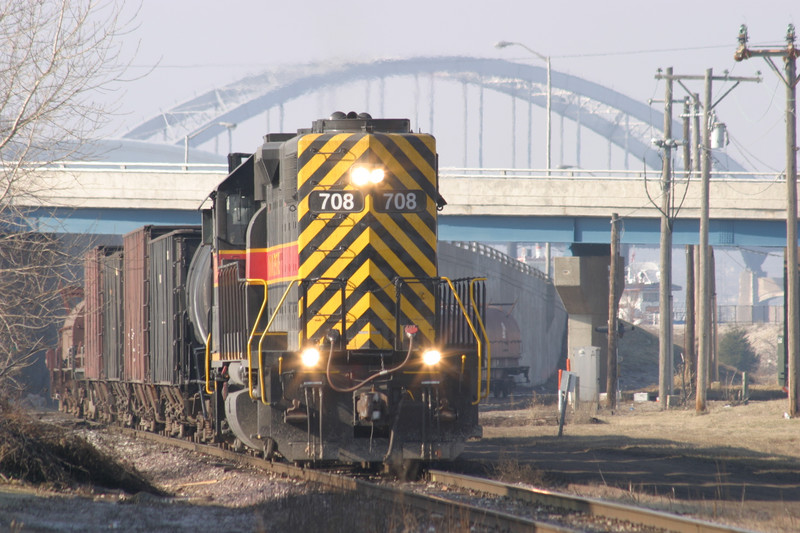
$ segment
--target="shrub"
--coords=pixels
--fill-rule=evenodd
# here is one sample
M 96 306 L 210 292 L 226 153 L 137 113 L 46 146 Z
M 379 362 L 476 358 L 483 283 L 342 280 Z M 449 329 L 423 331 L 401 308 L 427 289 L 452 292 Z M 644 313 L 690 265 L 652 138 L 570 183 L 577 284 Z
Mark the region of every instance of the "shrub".
M 719 343 L 719 358 L 720 362 L 744 372 L 750 372 L 756 369 L 758 365 L 758 360 L 754 350 L 746 336 L 746 332 L 743 329 L 737 328 L 724 333 L 721 337 Z

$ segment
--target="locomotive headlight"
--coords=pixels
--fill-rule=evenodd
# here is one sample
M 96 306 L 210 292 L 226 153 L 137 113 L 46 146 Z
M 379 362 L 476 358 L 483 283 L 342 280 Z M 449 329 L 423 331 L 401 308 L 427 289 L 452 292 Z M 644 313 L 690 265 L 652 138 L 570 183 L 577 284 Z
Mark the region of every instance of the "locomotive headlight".
M 385 176 L 384 168 L 376 167 L 354 166 L 351 170 L 351 181 L 355 186 L 360 187 L 364 186 L 370 183 L 376 184 L 382 182 Z
M 441 361 L 441 354 L 438 350 L 430 349 L 423 352 L 422 357 L 423 362 L 428 366 L 433 366 L 437 364 Z
M 314 347 L 308 347 L 302 351 L 300 356 L 302 364 L 307 368 L 310 368 L 315 366 L 319 363 L 320 359 L 320 353 L 318 349 Z

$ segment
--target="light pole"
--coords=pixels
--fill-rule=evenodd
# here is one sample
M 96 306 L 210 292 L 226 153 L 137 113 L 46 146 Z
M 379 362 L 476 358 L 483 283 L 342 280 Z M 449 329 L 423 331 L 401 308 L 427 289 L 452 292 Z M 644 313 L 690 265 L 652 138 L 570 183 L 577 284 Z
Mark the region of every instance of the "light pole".
M 202 128 L 184 136 L 184 169 L 188 170 L 189 148 L 189 141 L 212 127 L 217 126 L 221 126 L 227 128 L 229 141 L 229 153 L 232 149 L 232 130 L 236 128 L 237 124 L 229 122 L 217 122 L 208 124 Z
M 550 175 L 551 165 L 551 98 L 552 94 L 551 75 L 551 64 L 550 57 L 542 55 L 524 44 L 518 42 L 500 41 L 495 44 L 495 47 L 501 49 L 510 46 L 520 46 L 545 62 L 547 75 L 546 80 L 546 165 L 547 175 Z
M 218 125 L 225 127 L 228 131 L 229 148 L 228 153 L 232 153 L 232 130 L 237 127 L 237 123 L 227 122 L 219 122 Z

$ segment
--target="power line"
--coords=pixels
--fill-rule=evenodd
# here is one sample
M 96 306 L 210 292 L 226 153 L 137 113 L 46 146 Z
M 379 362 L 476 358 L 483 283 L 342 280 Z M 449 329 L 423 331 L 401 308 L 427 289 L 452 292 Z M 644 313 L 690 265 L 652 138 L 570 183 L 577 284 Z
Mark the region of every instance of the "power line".
M 722 45 L 712 45 L 693 47 L 685 47 L 675 48 L 657 49 L 639 50 L 631 51 L 603 52 L 584 54 L 552 55 L 552 57 L 561 59 L 564 58 L 601 57 L 614 56 L 637 55 L 656 53 L 664 53 L 673 52 L 692 51 L 712 49 L 729 48 L 730 43 Z

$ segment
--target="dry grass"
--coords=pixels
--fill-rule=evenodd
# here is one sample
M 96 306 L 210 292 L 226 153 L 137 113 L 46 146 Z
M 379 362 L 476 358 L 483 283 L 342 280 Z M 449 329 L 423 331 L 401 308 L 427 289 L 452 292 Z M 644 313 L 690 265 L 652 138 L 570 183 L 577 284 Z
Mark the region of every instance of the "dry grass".
M 602 449 L 623 449 L 634 446 L 640 451 L 668 457 L 672 453 L 700 458 L 710 458 L 717 462 L 720 480 L 725 477 L 729 465 L 751 460 L 770 470 L 796 469 L 800 459 L 800 419 L 787 418 L 788 399 L 741 402 L 708 401 L 706 413 L 697 414 L 693 402 L 687 407 L 662 411 L 655 402 L 621 402 L 615 412 L 590 406 L 568 411 L 562 446 L 582 447 L 585 442 Z M 751 491 L 746 491 L 740 501 L 725 494 L 727 485 L 719 480 L 717 499 L 679 499 L 666 494 L 654 495 L 652 490 L 634 484 L 626 488 L 599 482 L 594 484 L 559 486 L 560 489 L 595 497 L 639 504 L 667 511 L 685 513 L 755 531 L 786 532 L 800 530 L 800 502 L 781 498 L 771 501 L 750 498 Z M 552 445 L 558 432 L 557 425 L 533 426 L 510 424 L 484 424 L 484 439 L 514 439 L 542 446 Z M 515 481 L 531 475 L 530 469 L 513 460 L 506 460 L 498 470 L 498 476 Z M 533 405 L 524 413 L 509 412 L 511 417 L 540 419 L 558 413 L 555 405 Z M 756 389 L 756 395 L 763 396 L 775 392 Z M 491 415 L 498 418 L 502 415 L 498 412 Z M 531 482 L 540 486 L 548 484 Z
M 6 408 L 0 411 L 0 480 L 7 482 L 17 481 L 60 489 L 73 488 L 84 484 L 97 485 L 108 488 L 124 490 L 131 493 L 144 492 L 161 493 L 133 468 L 119 463 L 107 455 L 100 452 L 84 439 L 59 427 L 43 423 L 14 408 Z
M 532 485 L 539 486 L 546 484 L 546 476 L 541 470 L 534 468 L 530 463 L 520 463 L 516 458 L 506 457 L 501 457 L 494 470 L 493 478 L 506 483 L 524 483 Z

